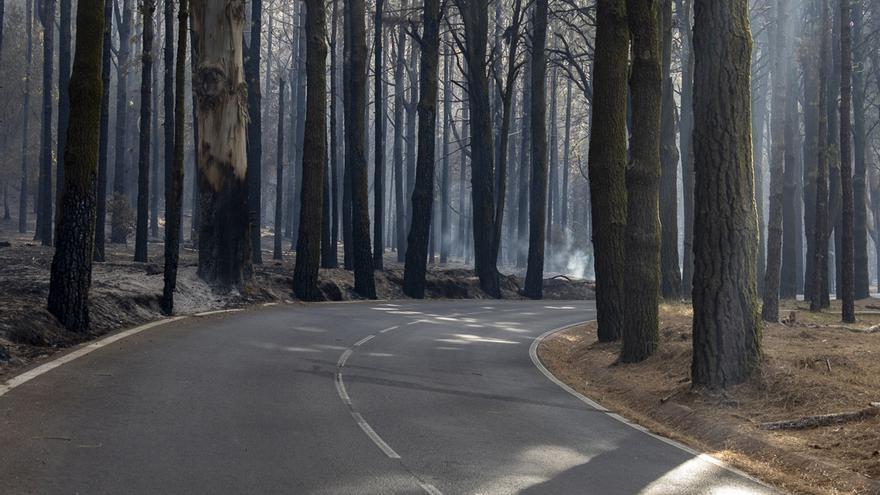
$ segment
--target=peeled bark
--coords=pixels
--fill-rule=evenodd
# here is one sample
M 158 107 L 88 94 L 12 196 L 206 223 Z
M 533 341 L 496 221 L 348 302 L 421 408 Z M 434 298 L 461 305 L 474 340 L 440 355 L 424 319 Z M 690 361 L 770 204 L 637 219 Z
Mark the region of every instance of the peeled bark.
M 242 42 L 245 4 L 243 0 L 227 0 L 223 2 L 197 0 L 192 3 L 192 30 L 196 37 L 196 60 L 192 83 L 197 99 L 197 117 L 199 132 L 199 179 L 201 200 L 198 274 L 202 279 L 223 289 L 240 288 L 251 276 L 251 250 L 248 228 L 246 138 L 247 108 L 247 93 L 243 70 L 243 46 Z
M 164 276 L 162 306 L 163 312 L 168 315 L 173 314 L 173 295 L 176 288 L 182 215 L 185 138 L 185 89 L 188 10 L 188 0 L 180 0 L 178 16 L 178 36 L 177 57 L 173 79 L 175 83 L 173 120 L 174 124 L 172 149 L 173 157 L 171 165 L 166 174 L 165 197 L 166 208 Z M 166 38 L 173 40 L 173 27 L 166 22 Z M 173 9 L 166 4 L 166 15 L 173 14 Z M 169 59 L 166 51 L 166 64 Z M 166 85 L 169 77 L 166 72 Z M 166 126 L 170 119 L 166 118 Z
M 595 259 L 598 337 L 601 342 L 617 341 L 621 335 L 625 311 L 624 304 L 624 282 L 623 277 L 625 260 L 624 241 L 627 216 L 626 166 L 627 160 L 627 76 L 629 49 L 629 32 L 626 16 L 625 0 L 600 0 L 597 5 L 597 18 L 591 136 L 589 150 L 589 172 L 592 218 L 592 235 Z
M 136 235 L 134 262 L 146 262 L 148 255 L 147 251 L 149 194 L 150 157 L 150 148 L 152 136 L 150 122 L 152 107 L 152 77 L 154 30 L 153 18 L 155 10 L 155 0 L 143 0 L 142 6 L 143 24 L 143 48 L 142 59 L 139 143 L 137 212 Z
M 531 176 L 529 202 L 529 237 L 528 260 L 525 282 L 524 295 L 532 299 L 541 299 L 543 295 L 543 280 L 546 222 L 548 218 L 547 198 L 548 176 L 547 147 L 546 69 L 547 65 L 546 44 L 548 16 L 548 0 L 536 0 L 532 21 L 531 84 Z
M 747 0 L 716 1 L 712 0 L 695 0 L 694 142 L 695 196 L 693 308 L 693 359 L 691 369 L 692 382 L 695 387 L 721 388 L 746 381 L 761 360 L 761 328 L 756 287 L 757 222 L 754 198 L 754 179 L 751 158 L 750 113 L 750 61 L 751 45 Z
M 438 84 L 439 60 L 439 37 L 441 13 L 440 0 L 425 0 L 421 41 L 420 74 L 418 112 L 419 118 L 418 141 L 418 153 L 412 197 L 412 217 L 407 243 L 406 261 L 404 275 L 403 290 L 406 295 L 420 299 L 424 297 L 429 231 L 433 216 L 435 145 Z
M 303 163 L 299 230 L 296 259 L 293 281 L 293 289 L 298 298 L 308 301 L 320 300 L 322 296 L 317 284 L 320 258 L 322 216 L 324 185 L 324 170 L 326 158 L 326 64 L 327 48 L 325 42 L 326 34 L 324 0 L 306 0 L 306 34 L 307 56 L 306 62 L 307 94 L 303 152 Z
M 377 298 L 372 263 L 367 175 L 367 165 L 365 152 L 366 62 L 365 7 L 364 0 L 351 0 L 346 11 L 346 28 L 349 45 L 345 52 L 345 120 L 346 168 L 350 177 L 351 205 L 351 248 L 356 292 L 363 297 L 373 299 Z
M 77 26 L 76 51 L 70 83 L 70 113 L 77 116 L 77 125 L 68 127 L 65 151 L 65 178 L 62 194 L 56 251 L 52 262 L 48 301 L 48 309 L 69 331 L 84 332 L 89 328 L 88 292 L 90 287 L 94 237 L 95 207 L 95 183 L 99 149 L 101 104 L 103 89 L 101 78 L 104 14 L 103 0 L 79 0 L 77 10 Z

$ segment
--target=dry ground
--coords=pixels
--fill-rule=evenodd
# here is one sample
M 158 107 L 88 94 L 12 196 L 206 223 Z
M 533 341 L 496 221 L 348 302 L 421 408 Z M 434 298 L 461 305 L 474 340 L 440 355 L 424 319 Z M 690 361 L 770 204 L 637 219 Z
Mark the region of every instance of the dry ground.
M 94 264 L 90 296 L 91 332 L 86 335 L 67 332 L 45 308 L 53 249 L 42 246 L 32 240 L 32 234 L 21 235 L 14 231 L 15 225 L 8 221 L 0 223 L 0 382 L 24 367 L 46 358 L 59 350 L 94 338 L 108 332 L 162 318 L 159 304 L 163 283 L 163 244 L 156 242 L 149 243 L 150 263 L 133 263 L 133 246 L 107 244 L 107 262 Z M 294 255 L 285 250 L 283 262 L 272 260 L 270 232 L 266 232 L 264 238 L 263 264 L 255 267 L 255 281 L 242 293 L 218 294 L 196 276 L 197 254 L 188 244 L 182 247 L 177 292 L 175 296 L 175 313 L 187 314 L 265 302 L 293 302 L 292 287 Z M 445 267 L 431 266 L 428 271 L 426 297 L 460 299 L 485 297 L 472 270 L 460 265 L 451 264 Z M 327 300 L 348 300 L 359 298 L 353 293 L 353 273 L 340 269 L 322 270 L 320 286 Z M 386 270 L 376 272 L 377 291 L 380 299 L 402 299 L 403 269 L 392 252 L 386 256 Z M 546 280 L 546 296 L 551 299 L 592 299 L 592 284 L 584 280 Z M 506 276 L 501 279 L 504 298 L 517 298 L 522 282 L 520 277 Z M 285 247 L 289 248 L 290 241 L 285 239 Z
M 880 301 L 868 300 L 857 303 L 858 324 L 840 325 L 838 305 L 829 313 L 810 315 L 808 303 L 791 301 L 783 305 L 782 315 L 786 320 L 795 310 L 796 322 L 765 325 L 764 342 L 765 362 L 753 379 L 720 395 L 690 390 L 691 330 L 692 310 L 688 304 L 668 304 L 661 306 L 661 345 L 657 354 L 643 363 L 632 365 L 616 364 L 619 345 L 597 343 L 594 323 L 570 329 L 545 340 L 539 351 L 542 360 L 556 376 L 591 398 L 658 433 L 672 437 L 718 457 L 785 490 L 796 493 L 880 493 L 880 416 L 865 420 L 807 430 L 772 432 L 758 428 L 760 423 L 827 413 L 859 410 L 880 399 L 880 333 L 864 331 L 880 323 Z

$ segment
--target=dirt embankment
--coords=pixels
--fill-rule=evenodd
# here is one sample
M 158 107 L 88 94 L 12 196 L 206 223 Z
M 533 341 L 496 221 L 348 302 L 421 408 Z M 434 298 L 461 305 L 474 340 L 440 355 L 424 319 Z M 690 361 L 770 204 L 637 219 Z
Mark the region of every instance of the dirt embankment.
M 544 341 L 539 351 L 542 361 L 556 376 L 591 398 L 658 433 L 676 439 L 710 453 L 785 490 L 796 493 L 820 494 L 835 493 L 880 494 L 880 416 L 828 426 L 798 430 L 769 431 L 760 427 L 761 423 L 832 413 L 860 410 L 880 399 L 880 332 L 868 330 L 880 322 L 880 312 L 871 307 L 878 303 L 867 300 L 859 303 L 858 323 L 846 326 L 839 323 L 839 311 L 815 315 L 808 312 L 808 303 L 788 302 L 782 311 L 786 324 L 766 324 L 763 342 L 765 360 L 759 372 L 750 381 L 719 395 L 690 389 L 691 333 L 692 308 L 681 304 L 661 306 L 661 342 L 658 354 L 640 364 L 617 364 L 619 345 L 597 343 L 594 323 L 561 332 Z M 788 321 L 793 310 L 795 319 Z
M 111 331 L 140 324 L 161 318 L 160 304 L 163 282 L 162 243 L 149 243 L 150 263 L 133 263 L 131 246 L 107 244 L 107 262 L 94 264 L 90 299 L 91 331 L 85 335 L 67 332 L 45 308 L 53 249 L 41 246 L 26 236 L 0 231 L 0 368 L 0 381 L 17 370 L 60 349 L 86 341 Z M 267 302 L 293 302 L 292 281 L 294 255 L 285 251 L 283 261 L 272 260 L 272 251 L 263 251 L 264 264 L 255 266 L 254 282 L 242 293 L 218 294 L 196 276 L 197 252 L 184 246 L 181 255 L 175 304 L 176 314 L 187 314 Z M 426 297 L 456 299 L 485 298 L 472 271 L 460 265 L 441 267 L 432 265 L 428 271 Z M 355 300 L 360 298 L 353 292 L 353 274 L 342 269 L 322 270 L 320 274 L 320 287 L 327 300 Z M 403 268 L 390 254 L 386 260 L 386 270 L 375 272 L 379 299 L 405 299 L 402 292 Z M 593 299 L 593 284 L 585 281 L 557 279 L 547 281 L 547 299 Z M 503 298 L 517 298 L 522 279 L 505 275 L 502 279 Z M 271 245 L 271 239 L 264 240 L 264 245 Z

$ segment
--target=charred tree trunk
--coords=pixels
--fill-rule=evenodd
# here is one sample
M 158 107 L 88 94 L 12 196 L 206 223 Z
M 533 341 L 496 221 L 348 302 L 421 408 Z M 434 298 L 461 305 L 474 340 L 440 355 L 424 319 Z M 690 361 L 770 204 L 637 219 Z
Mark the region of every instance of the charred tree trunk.
M 516 268 L 527 268 L 527 261 L 528 228 L 529 208 L 529 176 L 531 168 L 531 113 L 531 77 L 532 65 L 531 61 L 527 59 L 522 96 L 523 106 L 521 128 L 520 150 L 517 189 L 518 202 L 517 208 Z
M 441 180 L 441 195 L 440 264 L 447 264 L 450 252 L 451 234 L 450 230 L 451 226 L 449 215 L 450 197 L 450 146 L 452 118 L 452 99 L 453 95 L 450 77 L 451 63 L 451 49 L 447 47 L 444 57 L 444 86 L 443 109 L 444 116 L 443 125 L 442 163 Z
M 246 176 L 247 172 L 246 150 L 247 94 L 243 71 L 243 26 L 245 17 L 243 0 L 227 0 L 223 2 L 197 0 L 192 3 L 192 30 L 196 36 L 196 59 L 193 84 L 197 99 L 197 116 L 199 132 L 199 178 L 202 209 L 200 213 L 199 256 L 198 274 L 204 280 L 223 289 L 239 288 L 252 276 L 248 221 Z
M 406 222 L 406 212 L 403 170 L 404 164 L 403 146 L 405 101 L 404 94 L 405 53 L 406 41 L 406 34 L 403 24 L 398 29 L 398 36 L 394 78 L 395 95 L 394 102 L 394 143 L 393 156 L 394 178 L 396 249 L 398 262 L 405 262 L 406 238 L 405 226 Z M 408 0 L 403 0 L 400 8 L 405 10 L 408 5 Z
M 262 125 L 260 75 L 262 24 L 262 0 L 251 0 L 250 37 L 247 56 L 245 64 L 245 75 L 247 82 L 248 108 L 249 118 L 247 128 L 247 159 L 248 205 L 250 225 L 250 240 L 252 248 L 252 261 L 256 264 L 262 264 L 262 211 L 261 207 L 262 197 Z
M 679 299 L 681 295 L 682 278 L 679 263 L 678 236 L 678 172 L 679 153 L 676 141 L 676 115 L 674 87 L 671 71 L 673 29 L 672 24 L 672 0 L 665 0 L 660 3 L 662 26 L 662 63 L 661 144 L 660 201 L 661 243 L 661 294 L 666 299 Z
M 148 257 L 147 246 L 148 228 L 149 190 L 151 130 L 150 124 L 152 101 L 152 77 L 154 30 L 153 18 L 155 10 L 155 0 L 143 0 L 142 6 L 143 24 L 143 44 L 142 63 L 139 142 L 137 216 L 134 261 L 139 262 L 146 262 Z
M 367 175 L 367 165 L 365 153 L 366 61 L 366 37 L 364 21 L 365 11 L 364 0 L 351 0 L 345 12 L 347 37 L 350 44 L 345 53 L 345 116 L 346 168 L 350 177 L 351 205 L 352 258 L 355 280 L 355 291 L 363 297 L 373 299 L 377 298 L 372 263 Z
M 784 299 L 796 299 L 798 291 L 798 273 L 802 255 L 801 238 L 803 234 L 799 227 L 798 202 L 801 200 L 798 189 L 799 161 L 797 154 L 800 124 L 797 97 L 799 83 L 794 65 L 789 63 L 788 72 L 787 91 L 785 115 L 785 153 L 784 157 L 785 165 L 783 191 L 783 227 L 782 258 L 780 288 L 780 297 Z
M 570 161 L 571 145 L 572 95 L 573 78 L 567 77 L 566 100 L 566 107 L 563 151 L 562 176 L 561 211 L 561 219 L 560 230 L 563 236 L 563 241 L 567 240 L 568 236 L 569 218 L 569 195 L 570 169 L 571 165 Z M 675 139 L 673 127 L 673 140 Z
M 327 48 L 325 43 L 326 31 L 324 0 L 306 0 L 306 34 L 307 56 L 306 61 L 307 95 L 303 153 L 303 168 L 301 188 L 299 232 L 293 282 L 294 293 L 302 300 L 313 301 L 323 299 L 318 286 L 318 275 L 320 259 L 322 216 L 324 185 L 324 170 L 326 158 L 326 64 Z
M 837 254 L 841 259 L 840 268 L 842 272 L 840 279 L 841 285 L 837 291 L 842 300 L 842 321 L 848 323 L 855 323 L 854 302 L 854 209 L 852 163 L 852 124 L 851 120 L 852 100 L 852 34 L 850 6 L 850 0 L 840 0 L 839 14 L 841 27 L 840 48 L 841 55 L 840 88 L 840 169 L 842 230 L 841 235 L 841 253 Z
M 26 233 L 28 226 L 28 192 L 29 188 L 28 173 L 29 132 L 30 110 L 30 96 L 33 59 L 33 23 L 32 0 L 25 0 L 26 44 L 25 90 L 23 98 L 22 138 L 21 155 L 21 168 L 19 202 L 19 218 L 18 227 L 19 233 Z
M 625 258 L 624 247 L 627 216 L 626 165 L 627 161 L 627 64 L 629 48 L 629 33 L 625 0 L 603 0 L 597 4 L 597 20 L 591 136 L 589 150 L 589 174 L 592 217 L 592 234 L 595 260 L 598 331 L 598 339 L 604 343 L 620 339 L 624 318 L 624 270 Z
M 403 290 L 408 296 L 420 299 L 424 297 L 429 231 L 433 215 L 435 147 L 439 60 L 439 38 L 441 14 L 440 0 L 425 0 L 421 41 L 420 75 L 418 111 L 419 119 L 418 142 L 418 154 L 414 188 L 412 196 L 412 213 L 407 245 Z
M 816 243 L 816 206 L 818 163 L 818 129 L 820 109 L 819 104 L 819 83 L 817 71 L 819 60 L 818 24 L 820 24 L 818 10 L 814 1 L 808 9 L 799 60 L 801 64 L 803 76 L 804 126 L 804 142 L 803 147 L 804 161 L 803 186 L 804 206 L 803 219 L 806 242 L 806 250 L 804 276 L 804 301 L 811 301 L 815 275 Z
M 756 287 L 757 222 L 754 201 L 754 180 L 751 162 L 750 110 L 750 57 L 751 47 L 747 0 L 716 1 L 712 0 L 695 0 L 694 52 L 695 56 L 694 87 L 695 224 L 694 229 L 693 349 L 692 382 L 695 387 L 720 388 L 746 381 L 761 360 L 761 328 Z
M 284 95 L 285 85 L 284 77 L 279 77 L 278 118 L 278 123 L 276 161 L 276 181 L 275 192 L 274 229 L 273 259 L 282 260 L 283 222 L 284 205 L 283 198 L 284 143 L 284 124 L 285 118 L 284 107 L 285 99 Z
M 817 160 L 815 213 L 815 244 L 814 277 L 812 282 L 810 310 L 816 312 L 830 305 L 828 290 L 829 271 L 828 258 L 828 247 L 830 232 L 829 191 L 829 176 L 828 115 L 826 111 L 828 78 L 829 50 L 830 13 L 828 11 L 828 0 L 822 0 L 821 12 L 818 17 L 822 20 L 820 31 L 820 52 L 818 68 L 818 97 Z
M 384 144 L 385 138 L 385 128 L 384 124 L 385 100 L 383 92 L 382 72 L 383 66 L 383 18 L 384 0 L 376 0 L 376 8 L 374 24 L 374 97 L 375 101 L 374 110 L 374 144 L 375 148 L 374 155 L 374 232 L 373 269 L 382 270 L 384 263 L 384 244 L 383 240 L 384 214 L 384 182 L 385 172 L 384 168 L 385 156 Z
M 126 158 L 128 114 L 128 72 L 130 61 L 132 18 L 132 0 L 123 0 L 122 21 L 118 27 L 120 42 L 117 58 L 117 90 L 115 124 L 113 196 L 113 201 L 119 206 L 128 204 L 128 184 L 127 173 L 128 163 Z M 126 243 L 129 233 L 130 226 L 126 224 L 124 208 L 115 207 L 112 211 L 110 239 L 112 243 Z
M 158 224 L 160 173 L 163 177 L 166 173 L 165 167 L 159 167 L 159 157 L 160 159 L 159 146 L 160 137 L 159 130 L 159 70 L 152 70 L 152 85 L 155 90 L 151 92 L 152 103 L 151 124 L 151 151 L 149 197 L 149 238 L 158 239 Z M 161 28 L 158 22 L 158 16 L 156 16 L 156 32 L 161 33 Z M 157 41 L 153 48 L 153 55 L 158 50 L 159 44 Z
M 163 159 L 164 191 L 166 199 L 165 204 L 165 214 L 167 227 L 170 206 L 168 200 L 169 183 L 173 181 L 173 176 L 175 172 L 174 161 L 174 149 L 176 126 L 175 105 L 175 76 L 176 68 L 174 54 L 174 0 L 164 0 L 164 30 L 165 34 L 163 52 Z M 155 111 L 158 116 L 158 103 Z M 179 228 L 183 220 L 177 224 Z M 158 131 L 155 137 L 158 141 Z M 187 52 L 183 52 L 184 59 Z M 159 190 L 154 189 L 157 195 Z M 181 195 L 181 205 L 182 209 L 182 192 Z M 184 19 L 185 27 L 187 21 Z M 183 41 L 184 46 L 188 45 Z M 178 235 L 178 245 L 180 240 Z
M 88 291 L 90 286 L 93 251 L 95 212 L 95 184 L 100 134 L 100 119 L 103 88 L 101 78 L 104 13 L 102 0 L 78 0 L 76 50 L 70 85 L 70 113 L 76 115 L 78 125 L 69 127 L 65 148 L 65 161 L 66 170 L 59 217 L 57 247 L 52 261 L 48 302 L 48 309 L 68 330 L 85 333 L 89 327 Z
M 174 75 L 170 77 L 175 84 L 173 97 L 174 109 L 173 121 L 174 125 L 172 149 L 173 156 L 170 168 L 166 169 L 165 199 L 166 207 L 164 277 L 162 305 L 163 312 L 168 315 L 173 314 L 173 296 L 176 286 L 181 232 L 184 168 L 185 132 L 185 79 L 188 19 L 188 0 L 180 0 L 178 16 L 178 35 L 177 56 Z M 166 18 L 166 50 L 165 57 L 166 63 L 173 58 L 168 56 L 168 40 L 173 40 L 173 23 L 169 24 Z M 165 9 L 166 16 L 173 16 L 173 6 L 166 0 Z M 166 70 L 165 82 L 167 85 L 169 76 Z M 171 120 L 166 114 L 166 127 Z M 166 85 L 167 90 L 172 89 Z
M 524 292 L 525 296 L 534 299 L 543 299 L 543 280 L 546 221 L 548 217 L 547 199 L 548 175 L 547 148 L 546 72 L 547 68 L 546 46 L 548 15 L 548 0 L 536 0 L 532 22 L 533 27 L 531 61 L 531 176 L 529 202 L 529 237 L 528 260 Z
M 762 317 L 764 321 L 773 322 L 778 321 L 779 311 L 779 293 L 781 274 L 782 242 L 783 229 L 782 218 L 785 157 L 785 142 L 787 82 L 788 73 L 786 47 L 786 33 L 788 0 L 777 0 L 776 7 L 775 43 L 772 50 L 773 56 L 771 118 L 771 136 L 770 191 L 767 245 L 767 258 L 764 282 Z
M 338 94 L 337 59 L 338 0 L 333 0 L 333 9 L 331 21 L 331 29 L 329 49 L 330 53 L 330 90 L 329 117 L 330 147 L 329 151 L 331 190 L 332 188 L 332 203 L 331 236 L 332 256 L 328 261 L 327 268 L 336 268 L 338 264 L 339 218 L 341 205 L 340 201 L 341 193 L 339 176 L 338 155 L 339 146 L 338 141 L 337 106 Z
M 71 38 L 72 0 L 59 0 L 59 54 L 58 77 L 58 102 L 56 155 L 57 161 L 56 166 L 55 203 L 57 212 L 61 205 L 61 196 L 64 178 L 64 153 L 68 123 L 70 118 L 69 83 L 71 72 Z M 56 223 L 61 215 L 56 215 Z
M 40 19 L 44 30 L 43 41 L 43 79 L 42 114 L 40 148 L 40 167 L 38 181 L 37 224 L 35 240 L 40 240 L 44 246 L 51 246 L 54 225 L 52 219 L 52 153 L 51 149 L 52 133 L 53 97 L 54 40 L 55 22 L 55 0 L 44 0 L 40 5 Z
M 866 144 L 867 138 L 865 118 L 865 69 L 852 71 L 853 111 L 853 141 L 854 163 L 853 188 L 854 260 L 854 299 L 863 299 L 870 296 L 867 239 L 868 235 L 867 220 L 867 209 Z M 857 9 L 852 12 L 852 50 L 854 67 L 864 67 L 866 61 L 861 2 L 853 2 Z
M 624 273 L 626 316 L 623 324 L 621 362 L 641 362 L 655 353 L 659 339 L 659 315 L 661 248 L 661 234 L 659 206 L 661 166 L 661 108 L 663 80 L 657 3 L 652 0 L 627 0 L 627 10 L 632 42 L 632 65 L 629 85 L 630 89 L 633 122 L 629 164 L 626 174 L 627 195 L 628 199 L 625 250 L 627 257 Z

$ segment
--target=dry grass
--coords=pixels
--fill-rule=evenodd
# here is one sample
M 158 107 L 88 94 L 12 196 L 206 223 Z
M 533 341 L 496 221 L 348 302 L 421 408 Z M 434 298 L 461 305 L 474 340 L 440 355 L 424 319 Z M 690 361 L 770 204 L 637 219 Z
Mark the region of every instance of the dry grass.
M 861 409 L 880 397 L 880 334 L 863 331 L 880 323 L 880 313 L 869 306 L 880 305 L 869 300 L 858 304 L 858 323 L 841 326 L 838 313 L 809 314 L 806 304 L 792 301 L 783 305 L 783 318 L 796 310 L 796 323 L 766 325 L 763 342 L 766 361 L 751 381 L 720 394 L 691 391 L 689 377 L 691 354 L 691 306 L 665 303 L 661 308 L 661 346 L 656 356 L 636 365 L 617 365 L 618 345 L 597 343 L 594 323 L 572 329 L 549 338 L 540 349 L 541 358 L 553 373 L 585 394 L 656 431 L 711 453 L 788 491 L 799 493 L 880 493 L 880 449 L 880 417 L 840 425 L 797 431 L 770 432 L 757 428 L 761 422 Z

